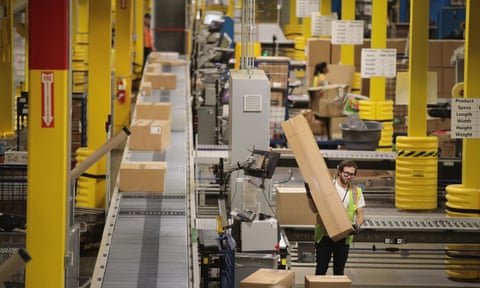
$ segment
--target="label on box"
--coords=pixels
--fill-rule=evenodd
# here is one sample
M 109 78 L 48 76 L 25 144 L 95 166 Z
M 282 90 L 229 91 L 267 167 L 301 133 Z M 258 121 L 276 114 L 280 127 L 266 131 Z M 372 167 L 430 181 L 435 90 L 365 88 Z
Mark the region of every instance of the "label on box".
M 161 134 L 161 127 L 157 127 L 154 126 L 150 127 L 150 134 Z
M 281 88 L 282 84 L 281 82 L 272 82 L 272 87 L 275 88 Z
M 480 138 L 480 98 L 452 98 L 451 105 L 451 138 Z
M 332 21 L 337 20 L 337 16 L 336 14 L 330 15 L 322 15 L 321 16 L 319 12 L 312 12 L 311 17 L 311 27 L 312 35 L 317 36 L 330 36 L 332 33 Z

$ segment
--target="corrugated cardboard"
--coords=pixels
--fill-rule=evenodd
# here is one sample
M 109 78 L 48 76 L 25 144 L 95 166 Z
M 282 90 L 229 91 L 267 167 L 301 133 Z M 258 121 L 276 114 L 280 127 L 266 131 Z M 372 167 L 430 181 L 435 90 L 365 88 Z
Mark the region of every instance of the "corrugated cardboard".
M 277 187 L 276 202 L 276 215 L 279 221 L 279 225 L 314 225 L 316 222 L 316 216 L 311 210 L 308 204 L 308 199 L 306 195 L 305 187 Z
M 269 269 L 261 268 L 256 271 L 245 278 L 240 282 L 240 288 L 290 288 L 294 286 L 295 272 L 290 270 L 281 270 Z
M 161 72 L 161 68 L 162 69 L 160 64 L 154 63 L 148 63 L 145 70 L 146 72 L 153 73 L 151 72 L 157 73 Z
M 149 82 L 151 82 L 152 88 L 155 89 L 162 89 L 171 90 L 176 89 L 176 75 L 172 73 L 163 73 L 145 72 L 144 75 L 144 79 Z
M 348 216 L 334 185 L 331 176 L 308 124 L 304 116 L 302 114 L 281 123 L 281 125 L 304 178 L 310 185 L 313 200 L 319 212 L 328 234 L 334 240 L 338 240 L 343 238 L 348 235 L 353 231 L 351 222 Z
M 314 66 L 319 63 L 322 62 L 330 63 L 331 59 L 330 60 L 331 54 L 331 43 L 330 39 L 315 38 L 307 39 L 307 43 L 306 47 L 307 51 L 307 66 Z
M 352 282 L 347 275 L 305 275 L 305 288 L 352 288 Z
M 150 82 L 144 81 L 143 80 L 141 90 L 143 95 L 146 96 L 151 96 L 152 92 L 152 86 Z
M 429 58 L 428 67 L 434 68 L 432 67 L 442 67 L 442 41 L 444 40 L 429 40 L 428 43 L 429 44 L 428 51 L 428 56 Z
M 333 140 L 342 139 L 343 139 L 342 129 L 340 128 L 340 124 L 347 121 L 347 117 L 343 116 L 341 117 L 332 117 L 330 118 L 329 129 L 329 138 Z
M 131 135 L 129 138 L 129 148 L 132 150 L 148 150 L 157 151 L 162 150 L 168 147 L 170 143 L 171 125 L 171 121 L 167 120 L 157 120 L 137 119 L 130 127 Z
M 167 162 L 122 162 L 119 171 L 119 190 L 122 192 L 164 192 L 165 182 L 165 175 L 167 167 Z
M 165 120 L 171 120 L 171 103 L 167 102 L 136 102 L 136 118 L 139 119 Z

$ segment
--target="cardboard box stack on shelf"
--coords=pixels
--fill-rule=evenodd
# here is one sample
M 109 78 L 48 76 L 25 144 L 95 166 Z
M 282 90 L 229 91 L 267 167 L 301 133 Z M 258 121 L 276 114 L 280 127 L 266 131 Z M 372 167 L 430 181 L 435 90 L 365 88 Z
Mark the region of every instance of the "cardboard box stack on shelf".
M 285 119 L 285 111 L 286 113 L 285 105 L 287 94 L 289 71 L 289 58 L 285 57 L 257 57 L 256 60 L 258 69 L 263 70 L 268 78 L 270 82 L 270 139 L 279 139 L 282 133 L 279 123 Z

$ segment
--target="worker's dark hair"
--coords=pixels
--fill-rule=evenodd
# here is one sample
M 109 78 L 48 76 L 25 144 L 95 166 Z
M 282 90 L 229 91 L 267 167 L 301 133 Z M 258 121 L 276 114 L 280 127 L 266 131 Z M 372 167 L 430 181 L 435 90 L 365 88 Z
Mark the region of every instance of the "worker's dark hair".
M 337 167 L 337 174 L 343 172 L 344 167 L 354 167 L 355 169 L 355 175 L 356 175 L 358 168 L 357 164 L 353 161 L 351 160 L 344 160 L 340 162 Z
M 151 19 L 151 14 L 149 13 L 145 13 L 144 15 L 144 19 L 145 18 Z
M 328 64 L 325 62 L 321 62 L 315 65 L 314 75 L 318 75 L 320 73 L 324 73 L 325 68 L 327 68 Z

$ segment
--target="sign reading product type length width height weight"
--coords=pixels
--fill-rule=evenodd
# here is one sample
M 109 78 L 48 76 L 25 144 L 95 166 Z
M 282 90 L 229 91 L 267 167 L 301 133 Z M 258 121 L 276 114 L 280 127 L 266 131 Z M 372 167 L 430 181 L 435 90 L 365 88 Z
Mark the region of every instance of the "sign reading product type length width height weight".
M 347 44 L 358 45 L 363 44 L 364 24 L 363 20 L 343 20 L 339 21 L 334 21 L 331 23 L 332 27 L 332 44 Z
M 452 98 L 451 105 L 451 138 L 480 138 L 480 98 Z
M 42 101 L 41 105 L 42 128 L 54 128 L 54 72 L 41 72 L 41 101 Z
M 368 78 L 378 76 L 380 77 L 393 78 L 396 76 L 396 49 L 375 49 L 363 48 L 361 54 L 361 78 Z

